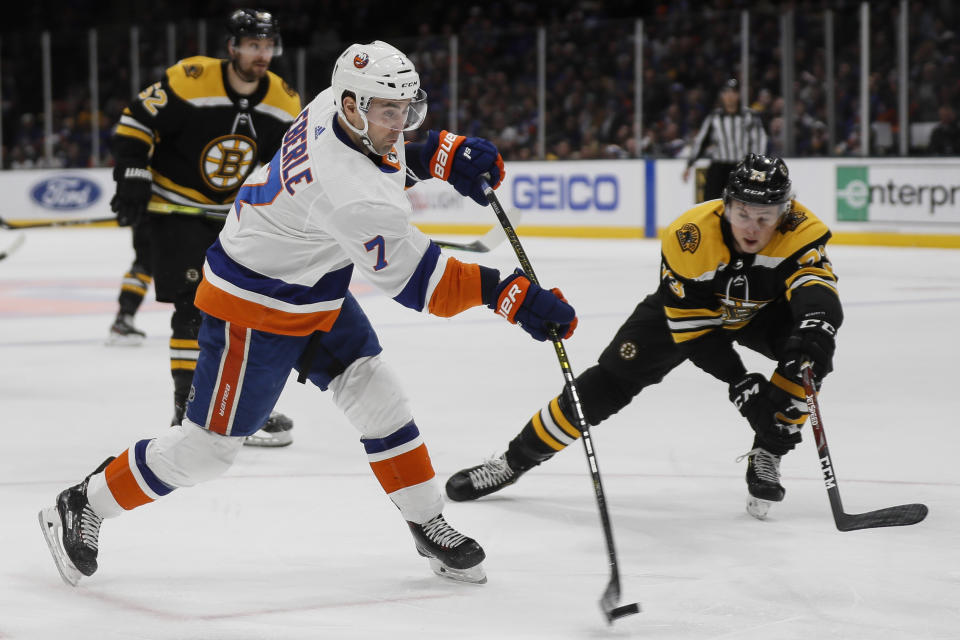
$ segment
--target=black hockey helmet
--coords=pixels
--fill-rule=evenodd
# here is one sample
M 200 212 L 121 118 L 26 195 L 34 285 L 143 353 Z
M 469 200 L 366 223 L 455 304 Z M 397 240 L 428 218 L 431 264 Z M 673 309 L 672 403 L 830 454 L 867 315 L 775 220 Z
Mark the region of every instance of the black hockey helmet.
M 266 11 L 253 9 L 237 9 L 231 13 L 227 20 L 226 28 L 230 36 L 230 43 L 235 46 L 239 43 L 240 39 L 246 37 L 261 39 L 273 38 L 278 53 L 280 49 L 280 34 L 277 20 L 272 13 Z
M 725 204 L 734 199 L 748 204 L 771 205 L 787 205 L 793 197 L 792 184 L 787 166 L 781 158 L 751 153 L 746 156 L 730 174 L 723 196 Z

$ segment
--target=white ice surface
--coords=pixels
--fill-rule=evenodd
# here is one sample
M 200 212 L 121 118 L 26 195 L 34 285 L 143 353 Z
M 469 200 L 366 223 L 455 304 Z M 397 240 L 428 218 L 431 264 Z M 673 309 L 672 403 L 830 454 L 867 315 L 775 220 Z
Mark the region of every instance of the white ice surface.
M 607 627 L 596 604 L 610 575 L 583 447 L 574 445 L 503 493 L 475 503 L 447 505 L 447 519 L 485 546 L 488 585 L 453 584 L 433 575 L 416 552 L 405 525 L 370 473 L 358 436 L 322 393 L 291 380 L 277 407 L 295 419 L 295 443 L 282 450 L 245 449 L 226 476 L 103 523 L 99 572 L 76 589 L 62 584 L 41 536 L 35 513 L 106 458 L 166 428 L 172 407 L 167 348 L 170 306 L 148 302 L 137 318 L 150 337 L 142 348 L 104 347 L 120 277 L 132 258 L 128 230 L 31 230 L 24 246 L 0 265 L 0 639 L 33 639 L 475 638 L 840 639 L 960 639 L 960 420 L 957 401 L 960 312 L 960 251 L 833 246 L 846 313 L 835 362 L 820 402 L 845 507 L 854 513 L 912 501 L 929 504 L 930 516 L 917 526 L 841 533 L 834 528 L 811 436 L 782 462 L 787 496 L 764 523 L 745 514 L 744 466 L 733 461 L 750 446 L 751 434 L 719 383 L 687 363 L 593 432 L 619 553 L 624 603 L 641 601 L 643 612 Z M 405 310 L 358 280 L 355 289 L 406 387 L 440 479 L 501 451 L 532 413 L 559 391 L 563 379 L 553 351 L 481 308 L 446 321 Z M 591 365 L 638 300 L 657 285 L 659 246 L 653 241 L 530 239 L 523 242 L 543 283 L 561 288 L 578 310 L 581 326 L 567 346 L 575 373 Z M 509 270 L 515 262 L 506 244 L 487 255 L 463 254 L 459 257 Z M 747 352 L 748 367 L 768 373 L 773 365 Z M 0 231 L 0 251 L 14 236 Z

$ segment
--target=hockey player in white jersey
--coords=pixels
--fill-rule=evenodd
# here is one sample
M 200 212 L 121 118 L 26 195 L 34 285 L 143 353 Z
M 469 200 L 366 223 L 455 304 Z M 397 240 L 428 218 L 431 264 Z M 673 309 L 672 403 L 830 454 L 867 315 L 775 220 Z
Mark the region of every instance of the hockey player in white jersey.
M 97 570 L 98 536 L 102 520 L 156 500 L 174 490 L 217 477 L 230 467 L 244 439 L 261 425 L 276 402 L 292 369 L 323 390 L 331 389 L 334 401 L 357 429 L 374 474 L 409 526 L 417 550 L 439 575 L 468 582 L 485 582 L 482 547 L 443 520 L 443 499 L 425 445 L 397 377 L 384 361 L 376 334 L 348 287 L 354 268 L 401 305 L 445 318 L 483 304 L 542 341 L 551 325 L 568 338 L 576 326 L 576 314 L 557 289 L 543 290 L 518 270 L 502 279 L 497 270 L 447 257 L 430 239 L 410 224 L 411 208 L 403 188 L 431 176 L 448 181 L 460 193 L 486 205 L 479 177 L 498 187 L 504 174 L 503 161 L 493 144 L 486 140 L 430 130 L 426 142 L 404 144 L 403 133 L 422 123 L 428 105 L 413 63 L 397 49 L 380 41 L 350 46 L 335 62 L 331 87 L 317 96 L 295 119 L 272 161 L 250 176 L 240 191 L 218 240 L 209 249 L 195 303 L 204 313 L 198 342 L 201 349 L 183 424 L 166 430 L 156 438 L 139 441 L 113 459 L 108 459 L 82 482 L 59 493 L 55 505 L 39 512 L 40 524 L 63 580 L 72 585 Z

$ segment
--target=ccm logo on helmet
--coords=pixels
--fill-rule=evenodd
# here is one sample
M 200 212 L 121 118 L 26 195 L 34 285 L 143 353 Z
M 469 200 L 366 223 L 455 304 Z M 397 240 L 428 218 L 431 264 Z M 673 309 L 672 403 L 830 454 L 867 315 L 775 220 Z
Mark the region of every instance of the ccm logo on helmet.
M 505 318 L 509 320 L 511 312 L 515 303 L 517 295 L 521 294 L 522 291 L 518 285 L 512 284 L 510 288 L 502 298 L 497 313 Z
M 355 56 L 353 62 L 354 66 L 361 69 L 365 67 L 369 62 L 369 58 L 368 54 L 364 53 L 360 53 Z
M 445 136 L 440 140 L 438 150 L 435 155 L 436 159 L 433 169 L 433 173 L 437 178 L 445 179 L 445 170 L 448 163 L 450 151 L 454 142 L 458 136 L 453 133 L 447 132 Z

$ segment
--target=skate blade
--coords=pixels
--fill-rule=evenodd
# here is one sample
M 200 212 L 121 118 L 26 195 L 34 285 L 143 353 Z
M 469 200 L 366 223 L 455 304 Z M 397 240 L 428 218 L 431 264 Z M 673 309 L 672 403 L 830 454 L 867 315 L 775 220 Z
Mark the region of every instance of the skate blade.
M 66 584 L 76 587 L 83 575 L 73 564 L 69 559 L 62 545 L 62 535 L 59 514 L 55 506 L 41 510 L 38 514 L 39 522 L 46 542 L 59 573 Z
M 436 558 L 428 557 L 431 569 L 439 576 L 456 581 L 477 584 L 484 584 L 488 581 L 485 572 L 481 563 L 467 569 L 455 569 L 444 564 Z
M 108 337 L 105 343 L 108 346 L 135 347 L 140 346 L 144 343 L 145 337 L 137 335 L 121 335 L 111 333 Z
M 748 496 L 746 507 L 747 512 L 756 519 L 765 520 L 771 506 L 772 502 L 767 500 L 762 499 L 751 496 Z
M 262 429 L 244 439 L 244 445 L 248 446 L 265 447 L 283 447 L 292 444 L 293 438 L 291 431 L 267 432 Z

